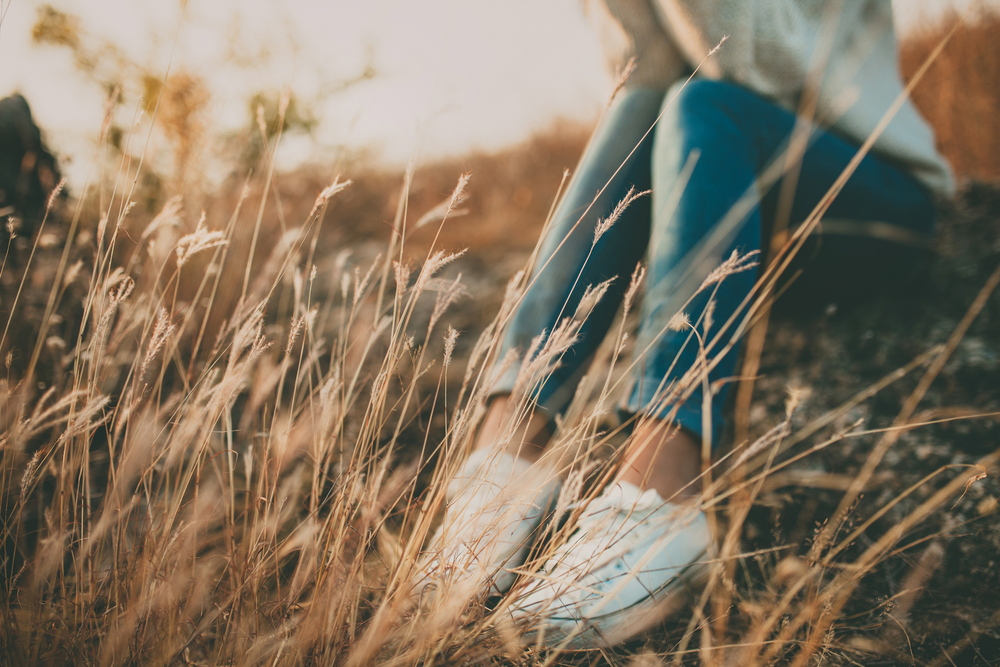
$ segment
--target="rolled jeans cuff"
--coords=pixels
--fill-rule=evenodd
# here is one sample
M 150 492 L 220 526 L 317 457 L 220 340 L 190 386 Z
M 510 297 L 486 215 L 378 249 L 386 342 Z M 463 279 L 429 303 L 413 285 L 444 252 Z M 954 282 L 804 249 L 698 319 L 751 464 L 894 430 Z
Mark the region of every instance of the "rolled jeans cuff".
M 656 399 L 653 394 L 659 383 L 648 378 L 632 390 L 630 397 L 623 407 L 623 411 L 630 416 L 641 413 L 654 418 L 669 421 L 688 432 L 701 442 L 704 436 L 703 419 L 703 395 L 701 390 L 696 391 L 682 404 L 673 403 L 661 404 L 653 410 L 653 406 Z M 722 432 L 726 424 L 720 407 L 725 401 L 725 389 L 715 395 L 711 403 L 711 446 L 713 450 L 717 447 Z

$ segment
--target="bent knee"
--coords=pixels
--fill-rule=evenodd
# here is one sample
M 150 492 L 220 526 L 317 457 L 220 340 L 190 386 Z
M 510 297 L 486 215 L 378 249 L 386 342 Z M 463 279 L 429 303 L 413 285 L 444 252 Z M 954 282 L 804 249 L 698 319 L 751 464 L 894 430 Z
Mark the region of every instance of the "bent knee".
M 696 118 L 714 109 L 730 111 L 734 103 L 738 98 L 750 93 L 738 85 L 723 81 L 707 79 L 680 80 L 672 86 L 664 97 L 661 122 L 676 123 L 679 119 Z
M 751 128 L 746 124 L 752 121 L 754 113 L 752 105 L 754 94 L 739 86 L 728 82 L 705 79 L 696 79 L 675 83 L 665 97 L 654 141 L 654 154 L 668 162 L 683 161 L 693 148 L 703 149 L 712 144 L 726 145 L 728 150 L 735 150 L 737 146 L 749 143 Z

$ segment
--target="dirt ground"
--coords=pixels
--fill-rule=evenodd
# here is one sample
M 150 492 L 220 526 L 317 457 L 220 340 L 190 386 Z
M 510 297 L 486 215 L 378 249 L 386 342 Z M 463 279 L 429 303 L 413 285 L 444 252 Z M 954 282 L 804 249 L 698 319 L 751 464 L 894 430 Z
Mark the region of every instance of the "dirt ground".
M 1000 263 L 1000 191 L 996 116 L 1000 58 L 994 18 L 958 32 L 950 49 L 914 93 L 916 103 L 935 128 L 941 149 L 966 179 L 954 200 L 941 204 L 938 234 L 930 254 L 921 261 L 882 268 L 859 279 L 860 267 L 847 265 L 796 283 L 778 299 L 768 325 L 744 434 L 752 441 L 783 420 L 790 387 L 803 398 L 792 418 L 792 436 L 909 364 L 910 369 L 780 455 L 780 463 L 839 434 L 848 434 L 768 478 L 739 531 L 741 551 L 751 554 L 735 570 L 727 634 L 718 641 L 738 644 L 751 621 L 779 597 L 781 572 L 816 561 L 815 539 L 827 526 L 838 525 L 841 536 L 871 520 L 836 562 L 851 563 L 955 480 L 969 482 L 900 536 L 897 547 L 858 577 L 856 589 L 827 638 L 819 665 L 1000 666 L 1000 428 L 1000 290 L 987 298 L 932 383 L 920 386 L 932 356 L 949 340 Z M 448 197 L 461 173 L 471 173 L 464 213 L 438 230 L 436 223 L 407 231 L 402 261 L 419 266 L 437 235 L 437 247 L 466 251 L 441 276 L 461 279 L 467 292 L 443 319 L 461 332 L 448 385 L 458 387 L 475 338 L 499 310 L 507 281 L 526 264 L 564 174 L 573 169 L 589 134 L 589 127 L 559 123 L 522 144 L 494 154 L 477 153 L 416 167 L 409 193 L 407 219 L 412 222 Z M 318 194 L 338 174 L 354 183 L 330 201 L 315 248 L 317 303 L 337 291 L 344 264 L 365 271 L 386 247 L 399 201 L 403 172 L 347 162 L 335 168 L 326 164 L 277 175 L 261 213 L 264 222 L 253 262 L 261 267 L 284 233 L 306 220 Z M 63 260 L 77 193 L 71 192 L 42 231 L 29 270 L 25 271 L 35 238 L 23 235 L 11 242 L 0 278 L 0 316 L 5 321 L 19 291 L 16 315 L 10 322 L 4 350 L 7 377 L 16 383 L 35 347 L 57 265 Z M 50 389 L 65 393 L 92 266 L 100 214 L 97 195 L 84 203 L 66 265 L 82 262 L 65 289 L 40 349 L 35 397 Z M 576 656 L 573 665 L 662 665 L 653 655 L 676 650 L 690 614 L 683 614 L 658 630 L 613 652 Z M 140 174 L 142 184 L 114 252 L 121 264 L 142 247 L 144 229 L 167 201 L 167 189 L 154 174 Z M 189 195 L 179 216 L 177 235 L 192 232 L 204 207 L 209 229 L 223 230 L 240 200 L 244 176 L 236 173 L 220 192 Z M 913 392 L 927 390 L 859 498 L 843 516 L 836 513 L 848 485 L 860 474 Z M 257 204 L 244 210 L 234 233 L 230 263 L 243 275 Z M 939 29 L 903 45 L 902 70 L 909 77 L 944 34 Z M 425 420 L 420 413 L 407 430 L 414 443 L 442 438 L 441 414 Z M 284 331 L 280 304 L 268 312 L 270 334 Z M 741 444 L 731 427 L 719 454 Z M 222 291 L 220 309 L 231 308 L 239 294 Z M 183 283 L 176 298 L 189 299 L 196 286 Z M 262 186 L 251 184 L 248 201 L 259 201 Z M 430 304 L 416 316 L 415 329 L 428 319 Z M 983 457 L 994 457 L 986 469 L 975 467 Z M 831 568 L 826 582 L 845 569 Z M 684 664 L 698 664 L 697 651 Z
M 758 436 L 782 420 L 789 386 L 805 390 L 807 396 L 792 422 L 801 428 L 946 341 L 1000 262 L 1000 187 L 969 183 L 952 202 L 942 205 L 938 236 L 931 255 L 900 276 L 882 276 L 887 286 L 837 289 L 838 273 L 813 279 L 828 282 L 822 300 L 793 288 L 777 302 L 765 344 L 750 412 L 750 437 Z M 825 664 L 904 665 L 919 664 L 1000 665 L 1000 526 L 998 469 L 993 467 L 986 478 L 972 483 L 963 497 L 952 500 L 902 539 L 902 547 L 864 576 L 836 631 Z M 942 422 L 906 430 L 887 453 L 859 502 L 852 507 L 844 525 L 856 527 L 900 496 L 906 495 L 857 538 L 846 557 L 858 555 L 956 476 L 976 477 L 975 461 L 1000 449 L 1000 294 L 993 293 L 910 418 L 911 423 Z M 779 560 L 794 555 L 808 560 L 813 537 L 834 514 L 845 487 L 861 469 L 883 433 L 846 438 L 792 466 L 757 501 L 742 531 L 743 547 L 749 552 L 780 547 L 778 554 L 749 560 L 736 586 L 750 592 L 741 603 L 747 605 L 762 591 L 754 573 L 773 571 Z M 497 309 L 505 281 L 523 262 L 535 235 L 526 232 L 480 245 L 466 237 L 471 252 L 452 269 L 462 274 L 474 297 L 462 302 L 452 316 L 455 326 L 473 335 Z M 849 426 L 868 431 L 888 428 L 927 369 L 925 362 L 787 453 L 792 455 Z M 661 640 L 645 640 L 662 651 L 676 642 L 678 629 L 666 626 Z M 642 642 L 626 650 L 641 650 Z
M 801 428 L 930 350 L 947 341 L 1000 261 L 1000 187 L 966 182 L 956 199 L 941 206 L 938 237 L 928 258 L 904 267 L 905 275 L 871 274 L 872 282 L 838 289 L 838 273 L 813 278 L 826 283 L 820 298 L 794 287 L 776 303 L 765 343 L 749 417 L 749 436 L 758 436 L 782 420 L 789 387 L 803 389 L 807 397 L 793 419 L 793 427 Z M 864 576 L 836 629 L 824 665 L 1000 665 L 1000 526 L 998 469 L 993 469 L 903 537 L 898 549 Z M 939 422 L 906 430 L 889 450 L 862 496 L 844 519 L 845 528 L 859 525 L 888 504 L 896 503 L 857 538 L 845 557 L 857 556 L 954 477 L 975 478 L 975 461 L 1000 449 L 1000 293 L 992 294 L 915 411 L 910 423 Z M 451 277 L 460 273 L 472 296 L 459 302 L 449 317 L 468 347 L 499 306 L 505 283 L 527 258 L 563 168 L 571 168 L 584 135 L 558 134 L 537 139 L 509 153 L 436 165 L 424 175 L 413 209 L 419 212 L 446 195 L 459 171 L 472 171 L 469 218 L 454 220 L 444 246 L 469 248 L 450 270 Z M 761 597 L 763 576 L 789 555 L 808 560 L 814 536 L 832 518 L 846 485 L 859 473 L 883 433 L 874 433 L 844 439 L 792 466 L 759 497 L 740 534 L 746 551 L 778 549 L 774 555 L 750 558 L 737 577 L 738 603 L 748 607 Z M 888 428 L 928 368 L 924 362 L 785 454 L 791 456 L 846 428 L 869 431 Z M 624 648 L 622 655 L 648 648 L 671 649 L 683 630 L 668 624 L 660 635 Z M 371 229 L 371 221 L 343 233 L 353 241 L 364 243 L 362 229 Z M 422 251 L 419 237 L 411 248 L 416 259 Z M 383 220 L 392 212 L 386 202 Z
M 799 314 L 789 307 L 778 313 L 766 340 L 751 418 L 757 430 L 775 422 L 783 409 L 785 386 L 792 384 L 810 390 L 799 418 L 802 423 L 833 408 L 929 349 L 946 341 L 1000 261 L 1000 188 L 968 184 L 953 203 L 943 209 L 935 252 L 912 282 L 871 294 L 864 300 L 829 302 L 820 313 Z M 866 576 L 852 605 L 856 630 L 841 629 L 843 641 L 859 646 L 876 634 L 896 638 L 899 655 L 854 659 L 865 665 L 886 664 L 942 664 L 945 653 L 955 665 L 994 665 L 1000 663 L 1000 569 L 1000 515 L 996 511 L 1000 486 L 991 468 L 989 477 L 971 485 L 963 498 L 936 513 L 902 543 L 913 543 Z M 1000 295 L 994 293 L 930 388 L 911 422 L 961 419 L 907 430 L 889 451 L 851 517 L 856 524 L 936 470 L 952 467 L 902 500 L 860 537 L 857 549 L 864 548 L 956 475 L 975 475 L 972 463 L 1000 448 Z M 775 490 L 770 500 L 755 509 L 743 533 L 748 545 L 783 544 L 806 552 L 810 529 L 833 511 L 839 498 L 838 491 L 810 488 L 806 482 Z M 845 424 L 860 419 L 864 429 L 888 428 L 922 375 L 921 368 L 888 387 L 844 417 Z M 802 462 L 803 470 L 854 476 L 881 435 L 874 434 L 846 440 Z M 891 597 L 898 595 L 923 555 L 933 566 L 906 621 L 893 617 Z M 905 638 L 896 636 L 905 623 Z
M 937 345 L 945 343 L 1000 260 L 1000 186 L 970 183 L 942 209 L 939 234 L 931 257 L 891 287 L 840 294 L 834 288 L 821 300 L 790 295 L 779 300 L 767 334 L 749 417 L 749 436 L 759 435 L 782 420 L 789 386 L 805 389 L 807 397 L 793 419 L 793 427 L 804 426 Z M 998 469 L 992 470 L 902 538 L 901 547 L 865 575 L 836 628 L 824 665 L 1000 665 L 1000 522 Z M 526 262 L 565 168 L 571 170 L 586 138 L 586 128 L 564 127 L 497 155 L 474 155 L 417 169 L 409 206 L 417 217 L 447 196 L 460 172 L 472 172 L 466 216 L 450 222 L 441 233 L 440 246 L 469 251 L 449 268 L 447 277 L 461 276 L 469 294 L 448 314 L 447 321 L 462 332 L 454 366 L 458 374 L 474 338 L 499 307 L 506 281 Z M 845 524 L 857 526 L 891 502 L 899 500 L 856 539 L 848 551 L 856 556 L 956 476 L 976 477 L 975 461 L 1000 449 L 1000 294 L 992 294 L 922 400 L 910 422 L 941 422 L 907 429 L 887 453 Z M 746 560 L 737 573 L 735 604 L 749 608 L 766 594 L 762 572 L 771 572 L 789 555 L 808 560 L 813 538 L 834 513 L 845 487 L 863 466 L 882 433 L 845 438 L 793 465 L 759 496 L 741 532 L 744 549 L 772 551 Z M 364 268 L 385 245 L 402 177 L 400 173 L 362 169 L 345 175 L 356 181 L 329 209 L 316 255 L 321 277 L 341 251 L 349 250 L 351 263 Z M 786 456 L 801 451 L 840 429 L 875 430 L 889 427 L 928 366 L 923 363 L 794 448 Z M 23 314 L 12 326 L 15 373 L 34 338 L 32 323 L 41 316 L 47 291 L 46 279 L 61 254 L 66 228 L 57 224 L 49 228 L 22 297 Z M 85 285 L 70 284 L 40 364 L 40 383 L 60 385 L 58 358 L 75 335 L 73 323 Z M 314 169 L 277 178 L 287 220 L 299 220 L 332 174 Z M 670 650 L 683 630 L 667 623 L 662 631 L 624 648 L 620 656 L 649 647 Z M 24 243 L 3 274 L 3 311 L 17 287 L 25 250 Z M 435 225 L 411 232 L 407 245 L 412 261 L 419 262 L 431 240 Z M 81 242 L 72 254 L 86 260 L 89 248 Z M 224 213 L 227 200 L 224 194 L 213 204 Z

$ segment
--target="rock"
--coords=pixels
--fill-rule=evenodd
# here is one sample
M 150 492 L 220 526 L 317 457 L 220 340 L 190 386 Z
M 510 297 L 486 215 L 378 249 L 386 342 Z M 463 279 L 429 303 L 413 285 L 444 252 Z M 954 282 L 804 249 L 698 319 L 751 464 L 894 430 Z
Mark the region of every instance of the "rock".
M 33 120 L 29 105 L 22 95 L 16 94 L 0 100 L 0 240 L 8 236 L 8 219 L 12 217 L 21 220 L 16 233 L 21 236 L 30 236 L 37 227 L 45 213 L 48 197 L 61 178 L 56 158 L 46 147 L 40 130 Z

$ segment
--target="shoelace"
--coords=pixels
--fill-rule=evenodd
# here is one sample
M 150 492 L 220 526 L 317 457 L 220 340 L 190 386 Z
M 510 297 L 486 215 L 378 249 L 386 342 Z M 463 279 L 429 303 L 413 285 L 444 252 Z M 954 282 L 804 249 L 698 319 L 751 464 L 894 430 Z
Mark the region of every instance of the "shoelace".
M 576 529 L 569 541 L 570 545 L 580 542 L 585 538 L 600 533 L 599 540 L 603 543 L 599 560 L 604 561 L 614 558 L 627 551 L 643 537 L 636 528 L 667 504 L 652 488 L 633 498 L 625 498 L 614 490 L 605 493 L 589 502 L 577 520 Z M 568 553 L 557 563 L 552 563 L 553 567 L 564 567 L 577 568 L 589 563 L 593 565 L 594 554 L 568 548 Z M 582 500 L 569 507 L 574 510 L 584 504 Z

